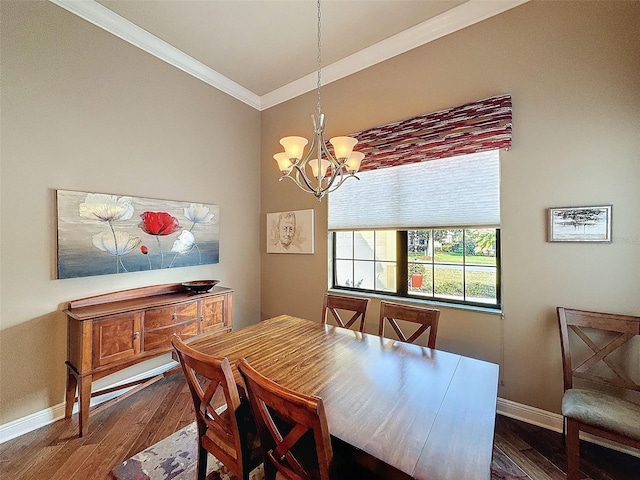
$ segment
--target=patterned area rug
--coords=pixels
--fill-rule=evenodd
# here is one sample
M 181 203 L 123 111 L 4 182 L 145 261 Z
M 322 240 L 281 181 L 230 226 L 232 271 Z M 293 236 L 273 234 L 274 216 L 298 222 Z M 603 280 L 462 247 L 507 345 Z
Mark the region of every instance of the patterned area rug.
M 193 423 L 134 456 L 112 470 L 113 477 L 117 480 L 196 480 L 197 453 L 196 425 Z M 499 461 L 500 457 L 494 451 L 491 480 L 519 480 L 530 479 L 523 472 L 513 472 Z M 207 480 L 236 480 L 235 476 L 213 456 L 209 454 Z M 262 465 L 251 472 L 250 480 L 265 480 Z
M 117 480 L 196 480 L 197 460 L 197 431 L 196 424 L 192 423 L 172 435 L 130 458 L 112 470 L 113 477 Z M 208 469 L 207 480 L 236 480 L 236 476 L 231 473 L 218 459 L 209 454 L 207 463 Z M 262 465 L 251 472 L 250 480 L 263 480 L 264 476 Z

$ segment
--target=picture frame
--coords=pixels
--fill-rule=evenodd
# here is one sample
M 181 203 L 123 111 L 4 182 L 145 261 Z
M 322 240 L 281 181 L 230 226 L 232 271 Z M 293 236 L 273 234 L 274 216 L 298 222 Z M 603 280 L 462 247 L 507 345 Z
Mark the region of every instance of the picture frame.
M 267 242 L 266 249 L 267 253 L 286 254 L 314 254 L 314 210 L 312 209 L 294 211 L 276 212 L 267 214 L 267 230 L 266 234 Z
M 553 207 L 548 209 L 548 242 L 575 242 L 598 243 L 607 243 L 612 241 L 612 205 L 602 205 L 598 206 L 568 207 Z
M 61 190 L 56 190 L 57 236 L 57 278 L 61 279 L 211 264 L 219 264 L 219 219 L 220 211 L 219 206 L 199 203 L 153 199 L 123 195 Z

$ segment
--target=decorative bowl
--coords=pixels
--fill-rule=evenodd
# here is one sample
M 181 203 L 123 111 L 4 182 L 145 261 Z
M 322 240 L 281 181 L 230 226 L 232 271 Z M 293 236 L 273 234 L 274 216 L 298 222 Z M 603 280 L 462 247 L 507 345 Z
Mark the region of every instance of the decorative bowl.
M 181 285 L 186 289 L 193 292 L 198 293 L 203 293 L 207 292 L 213 288 L 214 286 L 220 282 L 220 280 L 200 280 L 196 281 L 184 282 Z

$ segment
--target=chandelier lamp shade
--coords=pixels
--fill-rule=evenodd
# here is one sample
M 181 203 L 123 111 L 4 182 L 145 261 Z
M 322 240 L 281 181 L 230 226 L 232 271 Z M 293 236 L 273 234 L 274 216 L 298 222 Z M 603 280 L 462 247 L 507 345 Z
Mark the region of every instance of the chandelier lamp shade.
M 332 137 L 329 142 L 333 148 L 333 154 L 330 150 L 325 139 L 325 117 L 321 110 L 321 17 L 320 0 L 317 0 L 317 36 L 318 44 L 317 67 L 317 104 L 316 113 L 312 115 L 313 127 L 313 135 L 311 143 L 305 154 L 305 148 L 309 142 L 306 138 L 297 136 L 288 136 L 281 139 L 280 144 L 284 147 L 284 152 L 277 153 L 273 156 L 281 173 L 280 182 L 285 178 L 291 178 L 303 191 L 313 194 L 320 202 L 326 194 L 335 190 L 348 178 L 357 178 L 356 174 L 364 157 L 363 153 L 352 151 L 358 140 L 352 137 L 344 136 Z

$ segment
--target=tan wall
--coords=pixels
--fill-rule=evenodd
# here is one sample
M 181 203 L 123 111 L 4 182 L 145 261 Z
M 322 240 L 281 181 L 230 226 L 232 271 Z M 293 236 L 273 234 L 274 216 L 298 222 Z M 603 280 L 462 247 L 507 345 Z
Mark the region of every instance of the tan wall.
M 441 348 L 501 363 L 500 397 L 558 413 L 561 394 L 561 365 L 555 313 L 556 305 L 640 315 L 640 223 L 638 217 L 640 196 L 640 2 L 532 2 L 326 86 L 322 89 L 323 109 L 328 118 L 327 135 L 343 134 L 506 92 L 512 93 L 514 109 L 513 148 L 501 155 L 503 295 L 504 321 L 499 316 L 443 307 L 438 342 Z M 302 193 L 289 181 L 277 182 L 279 174 L 270 156 L 280 150 L 278 139 L 286 135 L 309 136 L 315 104 L 314 92 L 262 112 L 262 203 L 261 210 L 262 291 L 261 318 L 286 313 L 314 319 L 320 318 L 321 297 L 327 286 L 326 201 L 318 204 L 312 196 Z M 556 206 L 575 206 L 613 204 L 613 242 L 609 244 L 555 244 L 546 242 L 546 208 Z M 265 213 L 314 207 L 316 215 L 316 255 L 278 255 L 265 253 Z M 375 330 L 379 304 L 375 300 L 368 320 Z
M 0 425 L 61 403 L 64 398 L 66 343 L 66 321 L 61 311 L 70 299 L 145 285 L 212 277 L 235 289 L 234 322 L 239 327 L 259 321 L 260 266 L 258 221 L 260 200 L 260 178 L 255 166 L 260 154 L 260 113 L 253 109 L 48 2 L 9 2 L 1 1 L 2 76 L 1 81 L 1 264 Z M 216 204 L 220 205 L 220 264 L 64 280 L 55 280 L 55 188 Z M 166 358 L 143 366 L 138 371 L 165 362 Z

